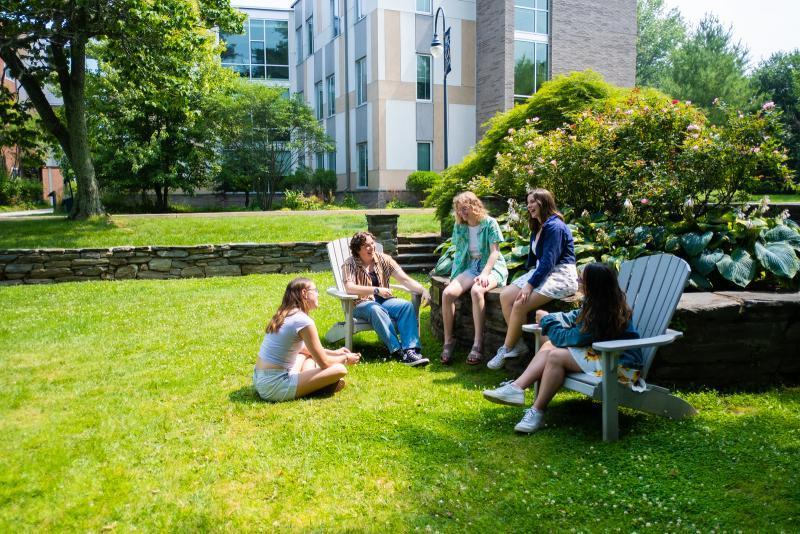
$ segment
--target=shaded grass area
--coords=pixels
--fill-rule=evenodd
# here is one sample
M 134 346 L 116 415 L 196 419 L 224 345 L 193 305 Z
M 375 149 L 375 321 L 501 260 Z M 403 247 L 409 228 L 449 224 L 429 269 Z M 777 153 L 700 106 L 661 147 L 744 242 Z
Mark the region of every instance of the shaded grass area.
M 83 221 L 68 221 L 62 217 L 50 217 L 24 220 L 20 219 L 0 220 L 0 248 L 82 248 L 123 246 L 219 244 L 253 242 L 327 241 L 368 229 L 364 213 L 307 213 L 293 212 L 272 214 L 268 216 L 226 216 L 222 215 L 196 216 L 112 216 Z M 401 213 L 398 219 L 398 231 L 400 235 L 439 232 L 439 224 L 431 213 Z
M 355 341 L 366 362 L 350 369 L 348 387 L 334 397 L 273 404 L 258 401 L 251 387 L 252 368 L 267 318 L 278 304 L 289 274 L 173 281 L 100 282 L 0 288 L 0 531 L 67 530 L 362 530 L 515 531 L 692 530 L 797 531 L 800 526 L 800 388 L 782 388 L 760 393 L 722 394 L 712 391 L 681 394 L 701 413 L 680 423 L 627 411 L 621 416 L 621 441 L 611 444 L 602 443 L 599 406 L 573 393 L 559 393 L 551 407 L 548 427 L 531 437 L 513 434 L 522 410 L 485 403 L 479 391 L 508 377 L 503 373 L 467 367 L 459 353 L 456 366 L 411 369 L 383 359 L 385 353 L 373 332 L 360 334 Z M 314 317 L 321 334 L 341 316 L 338 304 L 324 295 Z M 423 348 L 435 362 L 441 346 L 428 332 L 429 311 L 423 310 Z M 329 272 L 309 275 L 322 289 L 334 283 Z

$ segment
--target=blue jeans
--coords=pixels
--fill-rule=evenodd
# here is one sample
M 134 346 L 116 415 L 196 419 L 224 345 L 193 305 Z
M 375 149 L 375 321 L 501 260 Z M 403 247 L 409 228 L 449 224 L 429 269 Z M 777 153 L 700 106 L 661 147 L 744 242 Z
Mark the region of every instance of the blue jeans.
M 355 318 L 368 321 L 391 353 L 409 348 L 420 349 L 419 329 L 417 317 L 411 302 L 400 298 L 390 298 L 381 303 L 374 301 L 363 302 L 355 307 L 353 314 Z

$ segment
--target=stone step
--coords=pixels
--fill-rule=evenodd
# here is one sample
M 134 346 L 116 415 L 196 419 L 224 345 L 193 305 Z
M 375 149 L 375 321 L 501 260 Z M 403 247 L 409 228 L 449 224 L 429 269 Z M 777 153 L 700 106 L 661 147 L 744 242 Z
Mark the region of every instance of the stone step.
M 417 263 L 436 263 L 440 257 L 436 254 L 430 253 L 406 253 L 402 254 L 398 254 L 395 258 L 397 262 L 401 265 Z
M 398 254 L 430 253 L 434 253 L 435 248 L 439 245 L 432 243 L 423 243 L 421 244 L 399 244 L 397 250 Z
M 414 244 L 433 243 L 437 245 L 444 240 L 440 234 L 414 234 L 416 235 L 398 236 L 398 244 Z
M 405 272 L 422 272 L 427 273 L 431 271 L 435 267 L 435 263 L 416 263 L 412 264 L 401 265 Z

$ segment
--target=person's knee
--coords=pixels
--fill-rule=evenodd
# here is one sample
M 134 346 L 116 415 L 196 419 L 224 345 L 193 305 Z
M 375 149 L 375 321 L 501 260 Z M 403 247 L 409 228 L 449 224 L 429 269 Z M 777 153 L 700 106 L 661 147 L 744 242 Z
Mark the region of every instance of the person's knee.
M 565 365 L 564 359 L 565 355 L 569 358 L 569 352 L 562 350 L 555 349 L 557 350 L 550 350 L 547 355 L 547 365 L 550 367 L 559 367 L 563 368 Z
M 341 363 L 337 363 L 332 365 L 329 369 L 331 369 L 333 375 L 337 376 L 339 378 L 345 377 L 348 373 L 347 367 Z
M 386 310 L 379 305 L 375 305 L 370 308 L 369 313 L 371 321 L 382 321 L 391 320 Z
M 448 301 L 456 300 L 460 294 L 460 290 L 454 285 L 456 284 L 451 283 L 446 287 L 442 293 L 443 298 Z
M 480 299 L 483 299 L 486 289 L 481 286 L 477 284 L 474 284 L 470 290 L 471 296 L 474 300 L 476 298 Z

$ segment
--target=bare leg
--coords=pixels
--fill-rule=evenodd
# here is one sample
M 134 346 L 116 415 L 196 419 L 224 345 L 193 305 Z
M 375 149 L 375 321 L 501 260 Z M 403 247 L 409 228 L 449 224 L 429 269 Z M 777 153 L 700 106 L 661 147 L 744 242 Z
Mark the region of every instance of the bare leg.
M 501 292 L 500 299 L 503 316 L 508 325 L 514 301 L 519 293 L 520 288 L 512 284 L 505 287 Z
M 474 339 L 473 346 L 482 347 L 483 341 L 483 331 L 485 316 L 485 294 L 496 287 L 498 282 L 492 276 L 488 286 L 484 287 L 478 284 L 474 284 L 471 289 L 472 309 L 474 328 Z
M 534 291 L 530 295 L 524 303 L 514 303 L 511 312 L 509 319 L 507 321 L 507 332 L 504 344 L 508 349 L 513 348 L 519 339 L 522 333 L 522 326 L 528 322 L 527 317 L 529 312 L 543 306 L 553 299 L 542 295 Z
M 556 348 L 551 343 L 546 342 L 536 354 L 525 370 L 513 383 L 522 390 L 526 389 L 536 382 L 541 380 L 548 358 L 549 353 Z
M 347 375 L 347 369 L 342 363 L 336 363 L 327 368 L 323 369 L 317 368 L 301 372 L 299 377 L 298 384 L 295 396 L 297 398 L 305 396 L 324 387 L 328 386 L 335 383 L 340 379 Z
M 563 384 L 566 372 L 580 372 L 581 368 L 573 358 L 568 349 L 562 348 L 555 348 L 549 352 L 540 383 L 538 394 L 534 402 L 533 407 L 539 411 L 544 411 L 549 403 Z
M 473 285 L 474 279 L 471 275 L 465 272 L 461 274 L 451 281 L 442 293 L 442 310 L 444 337 L 444 345 L 453 342 L 453 333 L 455 306 L 455 302 L 458 298 L 461 295 Z

